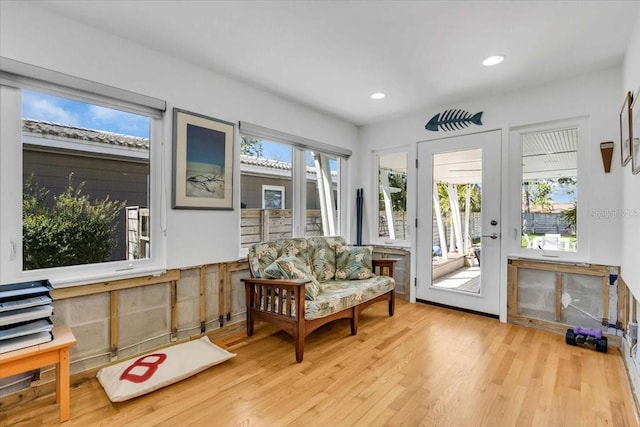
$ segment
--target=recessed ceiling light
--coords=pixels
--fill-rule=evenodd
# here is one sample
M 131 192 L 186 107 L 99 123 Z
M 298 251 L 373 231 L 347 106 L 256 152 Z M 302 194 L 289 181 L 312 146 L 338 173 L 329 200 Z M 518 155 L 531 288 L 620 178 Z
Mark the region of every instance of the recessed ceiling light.
M 385 98 L 386 95 L 385 94 L 380 92 L 376 92 L 371 95 L 371 99 L 373 99 L 377 100 Z
M 485 66 L 491 66 L 496 65 L 500 63 L 504 60 L 504 56 L 498 55 L 494 56 L 491 56 L 485 59 L 482 64 Z

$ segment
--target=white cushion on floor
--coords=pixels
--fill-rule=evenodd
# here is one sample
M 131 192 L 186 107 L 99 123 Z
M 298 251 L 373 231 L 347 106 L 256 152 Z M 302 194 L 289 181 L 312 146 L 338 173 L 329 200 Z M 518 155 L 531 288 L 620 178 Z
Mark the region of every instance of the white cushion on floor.
M 103 368 L 97 373 L 97 377 L 111 401 L 116 402 L 122 401 L 148 393 L 196 374 L 210 367 L 223 362 L 235 356 L 235 355 L 211 343 L 205 335 L 200 339 L 166 348 L 132 359 Z

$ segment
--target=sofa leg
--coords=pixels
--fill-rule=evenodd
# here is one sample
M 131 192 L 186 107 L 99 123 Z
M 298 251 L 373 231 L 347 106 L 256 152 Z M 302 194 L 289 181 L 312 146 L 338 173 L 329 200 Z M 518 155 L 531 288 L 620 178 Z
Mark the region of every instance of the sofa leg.
M 390 295 L 389 306 L 389 315 L 391 318 L 394 314 L 395 304 L 395 293 L 393 290 Z
M 355 335 L 357 334 L 358 326 L 359 310 L 358 312 L 357 307 L 354 307 L 352 311 L 352 317 L 350 320 L 351 331 L 351 335 Z
M 247 317 L 246 324 L 247 336 L 252 336 L 254 332 L 254 323 L 252 319 L 251 321 L 249 314 Z
M 254 287 L 246 283 L 245 284 L 246 321 L 246 326 L 247 336 L 252 336 L 254 332 L 254 323 L 251 310 L 254 304 L 255 292 Z
M 296 361 L 299 363 L 303 361 L 304 349 L 304 336 L 300 334 L 297 335 L 295 345 Z

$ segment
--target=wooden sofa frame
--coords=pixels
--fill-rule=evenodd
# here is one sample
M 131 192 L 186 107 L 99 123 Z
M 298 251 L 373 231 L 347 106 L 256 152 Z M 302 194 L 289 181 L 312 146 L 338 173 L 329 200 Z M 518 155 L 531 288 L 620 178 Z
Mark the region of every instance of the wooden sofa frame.
M 252 336 L 254 332 L 254 321 L 259 320 L 271 323 L 279 327 L 293 337 L 297 362 L 302 362 L 304 353 L 304 346 L 306 337 L 321 326 L 338 319 L 350 318 L 351 335 L 357 335 L 359 313 L 375 302 L 388 301 L 389 316 L 393 316 L 395 307 L 395 288 L 374 298 L 360 303 L 354 306 L 336 312 L 324 317 L 312 319 L 305 319 L 305 284 L 311 280 L 295 279 L 257 279 L 252 277 L 241 279 L 245 284 L 247 314 L 246 327 L 248 336 Z M 386 270 L 388 276 L 393 278 L 395 259 L 384 258 L 372 260 L 374 272 L 379 267 L 381 273 Z M 295 318 L 291 314 L 292 294 L 295 305 Z

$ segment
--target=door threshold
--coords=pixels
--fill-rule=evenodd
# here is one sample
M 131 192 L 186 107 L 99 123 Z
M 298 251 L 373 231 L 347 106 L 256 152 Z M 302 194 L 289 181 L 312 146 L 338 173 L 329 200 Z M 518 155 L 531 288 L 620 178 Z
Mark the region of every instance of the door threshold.
M 492 318 L 497 320 L 499 319 L 499 315 L 481 312 L 479 311 L 458 307 L 440 303 L 429 301 L 417 298 L 416 301 L 417 302 L 434 306 L 463 312 L 482 316 Z

